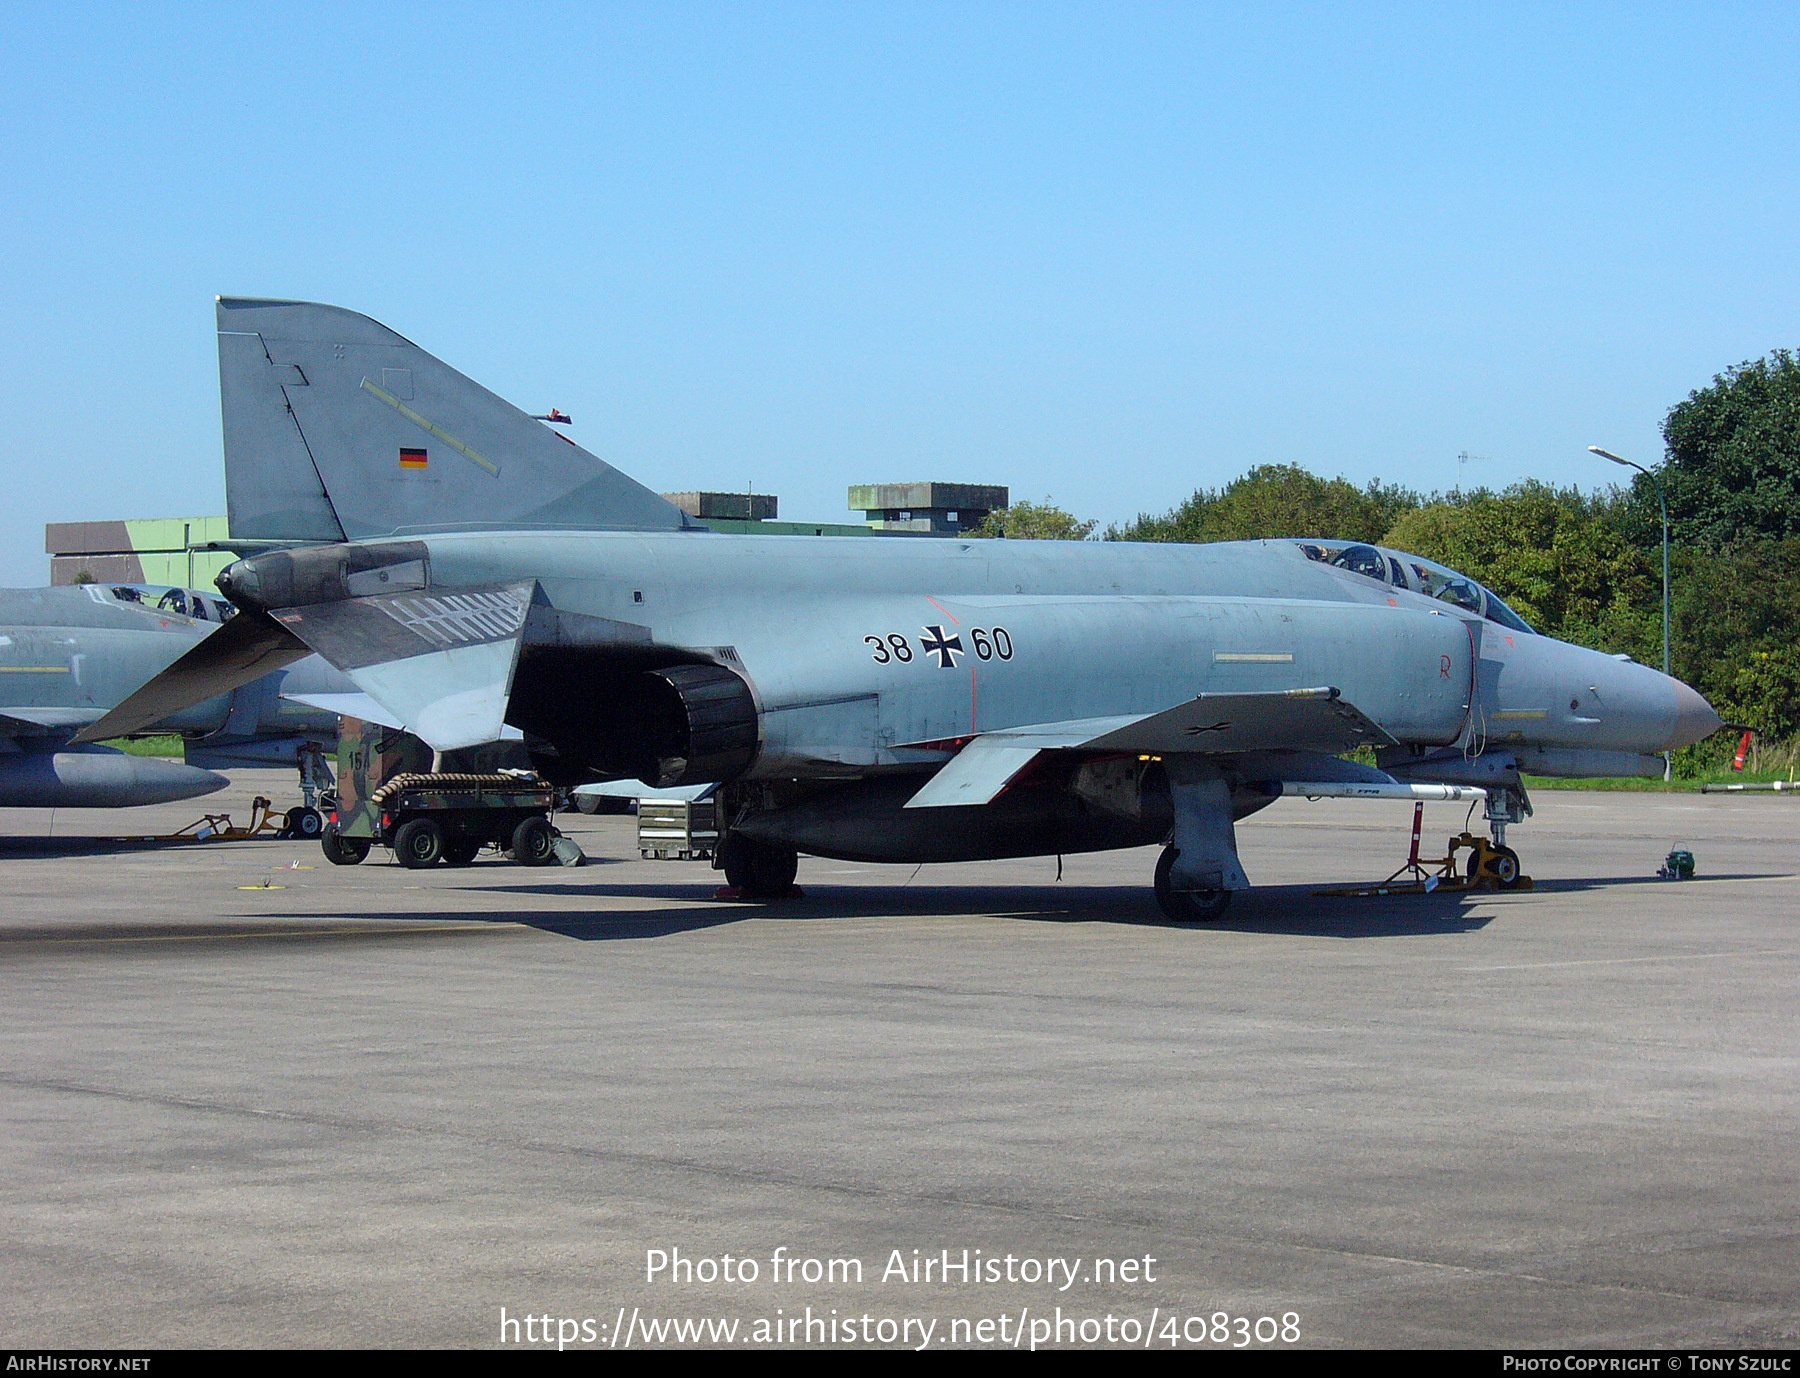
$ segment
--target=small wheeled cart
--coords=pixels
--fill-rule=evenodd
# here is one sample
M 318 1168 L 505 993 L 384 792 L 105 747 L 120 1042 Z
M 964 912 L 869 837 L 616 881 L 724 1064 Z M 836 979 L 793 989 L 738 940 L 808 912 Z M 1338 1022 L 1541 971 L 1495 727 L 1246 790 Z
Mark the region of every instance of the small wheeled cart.
M 715 800 L 709 797 L 696 799 L 668 799 L 640 798 L 637 805 L 638 843 L 641 857 L 646 860 L 705 860 L 714 856 L 719 842 Z
M 320 837 L 324 855 L 335 865 L 354 865 L 365 859 L 375 842 L 391 849 L 401 866 L 418 869 L 444 863 L 457 866 L 470 864 L 485 845 L 500 848 L 521 864 L 531 866 L 557 865 L 556 833 L 550 818 L 557 802 L 554 787 L 532 775 L 498 774 L 402 773 L 383 783 L 363 801 L 334 810 Z

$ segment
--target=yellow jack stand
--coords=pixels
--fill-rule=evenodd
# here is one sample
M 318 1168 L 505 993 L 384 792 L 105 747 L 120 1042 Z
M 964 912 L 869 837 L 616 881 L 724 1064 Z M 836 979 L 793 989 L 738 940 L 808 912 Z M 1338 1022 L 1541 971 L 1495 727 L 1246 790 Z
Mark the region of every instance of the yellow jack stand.
M 136 842 L 196 842 L 245 840 L 261 836 L 272 836 L 280 832 L 283 826 L 283 816 L 274 812 L 271 800 L 257 795 L 253 800 L 250 826 L 242 828 L 234 825 L 228 814 L 207 815 L 170 834 L 130 836 L 108 840 Z
M 1369 886 L 1322 889 L 1311 893 L 1321 897 L 1368 897 L 1433 893 L 1437 891 L 1491 890 L 1526 891 L 1533 889 L 1532 878 L 1521 873 L 1517 854 L 1507 847 L 1495 847 L 1488 839 L 1466 832 L 1449 839 L 1445 858 L 1421 860 L 1419 854 L 1422 829 L 1423 803 L 1415 804 L 1408 860 L 1386 880 Z M 1458 867 L 1458 853 L 1466 849 L 1470 854 L 1464 866 Z

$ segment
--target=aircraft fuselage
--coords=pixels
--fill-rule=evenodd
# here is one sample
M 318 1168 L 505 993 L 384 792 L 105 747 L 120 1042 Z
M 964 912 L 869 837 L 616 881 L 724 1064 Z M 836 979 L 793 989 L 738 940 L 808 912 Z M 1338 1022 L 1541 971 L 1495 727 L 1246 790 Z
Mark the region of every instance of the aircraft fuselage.
M 1426 595 L 1309 559 L 1292 540 L 1205 545 L 787 537 L 643 532 L 467 532 L 299 552 L 310 570 L 334 550 L 365 549 L 374 559 L 417 565 L 434 592 L 535 581 L 541 603 L 584 627 L 561 647 L 528 635 L 515 687 L 514 724 L 555 741 L 558 714 L 583 717 L 581 676 L 537 673 L 561 652 L 581 665 L 639 667 L 688 659 L 732 666 L 753 686 L 761 728 L 752 777 L 929 767 L 974 735 L 1024 724 L 1155 711 L 1200 693 L 1289 690 L 1331 684 L 1407 747 L 1492 746 L 1644 755 L 1683 745 L 1716 728 L 1718 720 L 1694 691 L 1648 667 L 1498 623 Z M 264 556 L 228 570 L 223 586 L 250 606 L 278 607 L 345 595 L 322 586 L 280 587 L 281 573 Z

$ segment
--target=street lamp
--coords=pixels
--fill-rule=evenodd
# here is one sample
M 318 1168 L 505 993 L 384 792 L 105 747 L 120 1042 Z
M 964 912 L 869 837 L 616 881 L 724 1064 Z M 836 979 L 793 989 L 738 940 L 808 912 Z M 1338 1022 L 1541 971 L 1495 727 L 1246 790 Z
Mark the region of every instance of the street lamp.
M 1635 469 L 1647 476 L 1657 491 L 1662 520 L 1663 552 L 1663 581 L 1662 604 L 1663 626 L 1663 671 L 1666 676 L 1670 673 L 1670 594 L 1669 571 L 1669 531 L 1666 501 L 1661 483 L 1654 472 L 1642 465 L 1614 454 L 1598 446 L 1588 446 L 1590 452 L 1617 464 Z M 1665 752 L 1665 781 L 1672 779 L 1672 753 Z

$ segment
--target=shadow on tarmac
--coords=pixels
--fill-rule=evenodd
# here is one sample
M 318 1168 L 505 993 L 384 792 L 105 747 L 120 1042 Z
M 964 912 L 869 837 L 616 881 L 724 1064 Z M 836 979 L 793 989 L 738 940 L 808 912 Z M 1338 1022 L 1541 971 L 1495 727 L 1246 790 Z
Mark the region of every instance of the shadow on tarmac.
M 317 930 L 316 937 L 380 936 L 440 923 L 462 927 L 520 925 L 579 941 L 619 941 L 661 938 L 758 919 L 822 921 L 853 919 L 887 921 L 981 918 L 1052 924 L 1098 923 L 1144 928 L 1338 939 L 1412 938 L 1479 931 L 1500 915 L 1490 900 L 1530 903 L 1531 892 L 1460 891 L 1365 898 L 1315 895 L 1315 886 L 1262 886 L 1238 894 L 1224 919 L 1208 925 L 1167 921 L 1147 886 L 915 886 L 911 885 L 809 886 L 804 898 L 763 902 L 713 901 L 715 883 L 632 883 L 576 882 L 568 883 L 525 881 L 515 884 L 445 887 L 482 907 L 360 911 L 354 908 L 237 915 L 237 923 L 74 926 L 36 926 L 0 935 L 0 946 L 53 942 L 137 942 L 205 938 L 245 940 L 308 936 L 284 920 L 387 924 L 394 928 Z M 101 838 L 0 838 L 0 856 L 77 855 L 118 848 Z M 1535 892 L 1560 895 L 1671 883 L 1649 875 L 1539 880 Z M 532 899 L 611 901 L 613 907 L 589 912 L 532 907 Z M 1714 881 L 1756 881 L 1786 878 L 1782 872 L 1713 874 L 1700 879 Z
M 711 901 L 711 885 L 530 885 L 482 887 L 480 895 L 552 896 L 565 901 L 585 896 L 596 900 L 690 902 L 696 908 L 612 909 L 590 913 L 491 907 L 484 911 L 450 910 L 357 913 L 357 919 L 396 922 L 514 923 L 582 941 L 611 941 L 662 937 L 755 919 L 822 921 L 849 919 L 899 920 L 987 918 L 1051 924 L 1098 923 L 1135 927 L 1341 938 L 1409 937 L 1475 931 L 1493 920 L 1492 913 L 1471 913 L 1471 901 L 1488 897 L 1466 893 L 1362 900 L 1314 897 L 1308 887 L 1263 887 L 1238 895 L 1225 919 L 1211 924 L 1175 923 L 1164 918 L 1146 887 L 830 887 L 810 886 L 804 898 L 761 902 Z M 334 915 L 308 914 L 295 917 L 326 918 Z
M 893 920 L 980 917 L 1039 923 L 1103 923 L 1134 927 L 1349 939 L 1411 937 L 1479 931 L 1497 918 L 1488 900 L 1528 900 L 1530 892 L 1469 891 L 1366 898 L 1315 896 L 1313 886 L 1264 886 L 1238 894 L 1224 919 L 1208 924 L 1170 922 L 1162 915 L 1147 887 L 945 886 L 808 886 L 804 898 L 760 902 L 712 901 L 713 884 L 525 884 L 481 887 L 479 895 L 689 903 L 700 907 L 675 910 L 618 908 L 587 914 L 529 909 L 360 914 L 355 917 L 382 920 L 516 923 L 582 941 L 614 941 L 662 937 L 755 919 L 824 921 L 847 919 Z M 1654 877 L 1628 876 L 1538 882 L 1536 891 L 1563 894 L 1664 882 Z M 1774 878 L 1748 874 L 1710 877 L 1717 880 Z
M 47 836 L 0 836 L 0 859 L 38 857 L 51 859 L 127 852 L 136 853 L 230 847 L 236 845 L 230 842 L 200 841 L 195 839 L 139 838 L 127 836 L 101 837 L 73 835 L 67 837 Z M 282 840 L 271 837 L 254 839 L 258 842 Z

